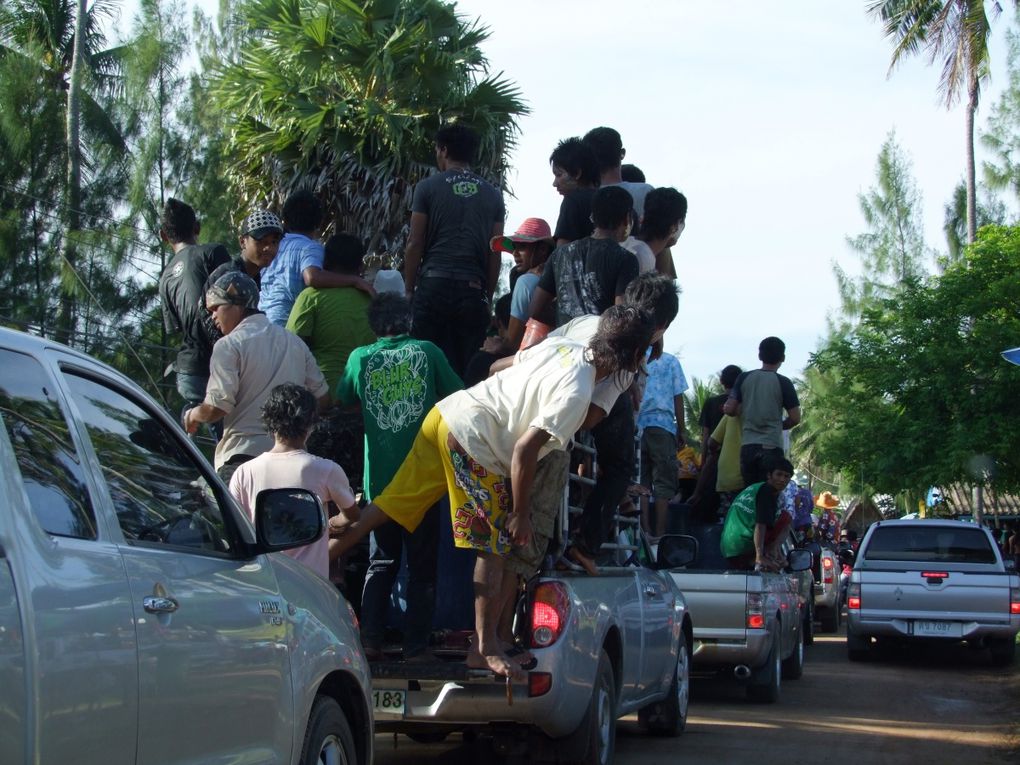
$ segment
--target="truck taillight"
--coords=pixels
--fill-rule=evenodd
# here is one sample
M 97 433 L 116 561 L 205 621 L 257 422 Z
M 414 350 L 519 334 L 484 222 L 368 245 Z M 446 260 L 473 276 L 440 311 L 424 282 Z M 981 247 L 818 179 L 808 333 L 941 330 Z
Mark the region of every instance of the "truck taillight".
M 834 562 L 831 557 L 825 556 L 821 561 L 823 570 L 822 574 L 823 584 L 832 584 L 834 576 Z
M 1020 615 L 1020 588 L 1011 589 L 1010 602 L 1010 615 Z
M 765 624 L 764 609 L 764 598 L 762 594 L 756 593 L 747 593 L 746 598 L 746 616 L 745 623 L 747 629 L 759 629 L 764 628 Z
M 861 606 L 861 589 L 860 584 L 851 584 L 848 589 L 847 602 L 847 608 L 851 610 L 860 610 Z
M 569 616 L 570 604 L 565 586 L 558 582 L 542 582 L 535 588 L 531 612 L 531 642 L 533 647 L 543 648 L 553 644 L 561 635 L 566 625 Z

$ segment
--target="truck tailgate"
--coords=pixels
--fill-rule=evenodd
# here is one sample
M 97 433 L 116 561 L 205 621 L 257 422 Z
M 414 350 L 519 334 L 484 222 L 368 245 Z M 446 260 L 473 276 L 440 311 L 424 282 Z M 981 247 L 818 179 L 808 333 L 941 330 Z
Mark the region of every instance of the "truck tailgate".
M 859 571 L 862 616 L 890 613 L 906 619 L 947 619 L 952 621 L 993 623 L 998 622 L 1009 623 L 1009 578 L 999 573 L 983 573 L 971 571 L 953 571 L 936 565 L 922 569 L 894 567 L 868 567 Z
M 695 638 L 744 638 L 746 630 L 745 614 L 748 580 L 747 572 L 731 572 L 707 571 L 702 573 L 685 570 L 670 573 L 685 596 L 694 627 Z

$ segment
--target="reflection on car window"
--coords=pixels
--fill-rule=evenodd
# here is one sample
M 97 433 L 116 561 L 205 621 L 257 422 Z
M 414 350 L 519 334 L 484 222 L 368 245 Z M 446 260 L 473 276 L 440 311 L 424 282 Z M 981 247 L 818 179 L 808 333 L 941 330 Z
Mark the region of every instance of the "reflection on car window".
M 986 535 L 980 529 L 963 526 L 956 528 L 942 526 L 886 527 L 876 529 L 865 551 L 865 558 L 892 561 L 945 562 L 991 564 L 996 562 L 996 558 Z
M 132 544 L 164 544 L 213 552 L 229 552 L 232 547 L 221 510 L 203 472 L 182 447 L 176 435 L 136 402 L 110 387 L 88 378 L 68 373 L 66 379 L 98 457 L 125 538 Z
M 0 413 L 11 442 L 31 508 L 42 528 L 52 535 L 92 539 L 96 538 L 96 522 L 84 477 L 84 470 L 71 439 L 67 423 L 56 399 L 48 388 L 47 376 L 41 364 L 30 356 L 6 350 L 0 351 Z

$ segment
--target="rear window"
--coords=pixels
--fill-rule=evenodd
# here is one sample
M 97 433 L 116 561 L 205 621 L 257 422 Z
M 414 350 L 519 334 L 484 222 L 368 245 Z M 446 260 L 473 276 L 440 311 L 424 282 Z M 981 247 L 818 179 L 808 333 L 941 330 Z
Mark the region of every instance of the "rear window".
M 959 528 L 924 526 L 910 527 L 900 526 L 896 527 L 880 527 L 875 530 L 863 554 L 867 560 L 943 562 L 958 563 L 994 564 L 998 561 L 986 535 L 981 529 L 963 526 Z

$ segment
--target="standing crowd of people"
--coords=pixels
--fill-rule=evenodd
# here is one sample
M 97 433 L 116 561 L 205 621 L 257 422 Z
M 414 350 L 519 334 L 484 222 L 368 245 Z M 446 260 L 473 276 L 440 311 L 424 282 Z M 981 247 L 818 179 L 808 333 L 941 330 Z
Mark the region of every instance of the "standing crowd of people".
M 663 335 L 677 315 L 679 291 L 671 252 L 686 224 L 687 199 L 672 187 L 654 188 L 633 166 L 623 166 L 625 151 L 618 131 L 603 126 L 560 142 L 549 156 L 554 188 L 563 196 L 555 226 L 530 216 L 510 235 L 504 234 L 505 211 L 501 191 L 471 169 L 479 137 L 463 124 L 441 127 L 434 140 L 437 171 L 414 188 L 402 273 L 380 270 L 371 284 L 364 278 L 364 245 L 355 236 L 339 232 L 320 242 L 324 212 L 310 189 L 291 194 L 279 212 L 255 210 L 242 221 L 235 256 L 220 244 L 199 244 L 199 220 L 190 206 L 171 198 L 163 210 L 161 236 L 175 252 L 158 285 L 167 330 L 182 337 L 174 367 L 188 433 L 207 426 L 216 440 L 214 465 L 243 508 L 250 511 L 259 490 L 292 486 L 310 488 L 330 508 L 327 539 L 292 554 L 326 577 L 333 562 L 371 533 L 372 550 L 361 600 L 364 649 L 371 660 L 383 655 L 388 606 L 402 558 L 410 569 L 402 653 L 408 662 L 426 657 L 436 598 L 436 566 L 445 525 L 455 547 L 474 551 L 474 633 L 467 664 L 511 677 L 533 659 L 513 641 L 512 620 L 520 584 L 537 571 L 550 548 L 568 474 L 570 444 L 578 431 L 591 431 L 599 466 L 564 554 L 565 562 L 594 574 L 613 517 L 631 486 L 640 447 L 642 481 L 651 495 L 645 529 L 652 538 L 664 534 L 669 502 L 678 491 L 676 453 L 686 442 L 682 396 L 688 385 L 677 357 L 662 352 Z M 783 432 L 799 421 L 799 407 L 790 380 L 776 373 L 785 352 L 778 338 L 767 338 L 760 348 L 762 368 L 745 374 L 729 366 L 721 375 L 729 393 L 702 412 L 704 440 L 717 448 L 700 477 L 694 500 L 734 506 L 733 559 L 741 565 L 764 565 L 779 522 L 764 509 L 776 510 L 793 470 L 782 456 Z M 509 293 L 492 305 L 504 254 L 513 256 Z

